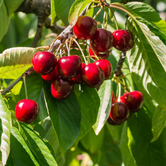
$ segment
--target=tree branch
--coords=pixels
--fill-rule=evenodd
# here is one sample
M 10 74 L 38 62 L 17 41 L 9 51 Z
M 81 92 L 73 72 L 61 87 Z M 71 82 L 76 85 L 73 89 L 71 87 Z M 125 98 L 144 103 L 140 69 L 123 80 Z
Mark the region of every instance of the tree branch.
M 119 61 L 118 61 L 116 69 L 114 70 L 114 74 L 117 76 L 119 76 L 123 74 L 121 70 L 123 65 L 123 61 L 124 62 L 126 57 L 126 53 L 122 52 L 121 52 Z

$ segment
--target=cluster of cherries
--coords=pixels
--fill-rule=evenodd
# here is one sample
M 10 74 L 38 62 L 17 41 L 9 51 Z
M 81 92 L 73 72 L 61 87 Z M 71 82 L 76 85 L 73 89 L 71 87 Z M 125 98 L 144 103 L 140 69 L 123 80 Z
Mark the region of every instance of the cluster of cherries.
M 90 40 L 89 48 L 88 48 L 90 56 L 94 59 L 98 58 L 93 63 L 85 64 L 82 60 L 79 55 L 74 55 L 62 56 L 57 60 L 56 56 L 53 53 L 45 51 L 38 52 L 34 55 L 32 60 L 33 68 L 36 73 L 40 74 L 42 78 L 46 81 L 51 81 L 51 86 L 50 88 L 52 96 L 57 99 L 64 99 L 69 96 L 72 91 L 75 84 L 80 84 L 84 83 L 88 86 L 95 88 L 99 88 L 103 81 L 110 78 L 112 71 L 112 67 L 110 62 L 106 59 L 109 55 L 113 47 L 123 52 L 124 52 L 132 48 L 134 44 L 133 36 L 131 32 L 127 30 L 117 30 L 112 33 L 109 31 L 101 28 L 97 29 L 97 22 L 93 18 L 86 16 L 80 16 L 76 23 L 73 27 L 73 31 L 76 37 L 81 40 Z M 29 99 L 23 99 L 16 104 L 15 113 L 18 120 L 23 122 L 30 123 L 36 119 L 39 112 L 39 108 L 38 104 L 34 101 Z M 123 121 L 118 120 L 124 113 L 128 114 L 128 111 L 119 111 L 123 104 L 118 104 L 118 111 L 119 117 L 116 119 L 112 112 L 110 115 L 112 121 L 118 124 Z M 115 102 L 112 106 L 111 110 L 115 109 L 118 102 Z
M 144 98 L 141 92 L 137 91 L 133 91 L 131 92 L 127 92 L 122 95 L 123 96 L 117 97 L 115 100 L 114 93 L 112 93 L 112 103 L 111 108 L 110 115 L 107 121 L 108 121 L 109 124 L 114 125 L 119 125 L 126 121 L 128 118 L 130 114 L 130 113 L 134 113 L 139 111 L 142 106 L 144 99 Z

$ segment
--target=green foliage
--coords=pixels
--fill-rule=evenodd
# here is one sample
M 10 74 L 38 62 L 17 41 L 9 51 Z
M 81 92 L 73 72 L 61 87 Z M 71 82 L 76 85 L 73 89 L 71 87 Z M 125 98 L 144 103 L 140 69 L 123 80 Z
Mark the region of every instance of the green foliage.
M 121 166 L 123 162 L 125 166 L 165 166 L 166 146 L 165 140 L 166 136 L 165 124 L 166 118 L 166 106 L 165 102 L 166 94 L 166 28 L 166 22 L 160 18 L 159 14 L 150 5 L 140 2 L 130 2 L 126 4 L 118 3 L 112 3 L 107 0 L 107 7 L 100 12 L 96 18 L 99 27 L 106 26 L 108 30 L 113 31 L 117 23 L 113 16 L 115 15 L 119 27 L 125 27 L 133 33 L 135 43 L 133 48 L 126 52 L 127 57 L 123 65 L 123 72 L 127 79 L 123 83 L 133 90 L 138 90 L 142 92 L 144 96 L 144 104 L 139 112 L 131 114 L 126 122 L 118 126 L 108 125 L 107 120 L 109 116 L 112 102 L 112 91 L 117 95 L 117 85 L 113 80 L 113 74 L 109 79 L 104 82 L 98 90 L 87 86 L 83 84 L 79 85 L 75 85 L 73 90 L 68 98 L 61 100 L 55 99 L 51 94 L 50 87 L 52 82 L 47 82 L 42 79 L 40 75 L 33 72 L 26 78 L 26 84 L 20 81 L 14 88 L 4 95 L 0 95 L 0 140 L 1 144 L 0 157 L 0 165 L 14 166 L 30 165 L 39 166 L 56 166 L 83 165 L 86 160 L 91 161 L 93 165 L 97 164 L 103 166 Z M 36 52 L 49 49 L 45 46 L 34 48 L 30 47 L 33 38 L 28 38 L 25 34 L 24 42 L 20 42 L 24 39 L 18 36 L 18 43 L 14 42 L 13 48 L 9 48 L 2 51 L 0 55 L 0 88 L 3 90 L 23 74 L 28 68 L 32 66 L 32 57 Z M 51 24 L 55 23 L 57 19 L 61 21 L 66 25 L 74 25 L 78 17 L 87 5 L 88 7 L 96 5 L 99 1 L 85 0 L 51 0 Z M 0 0 L 0 41 L 13 40 L 8 37 L 15 32 L 21 36 L 22 30 L 25 26 L 21 24 L 17 14 L 13 15 L 10 28 L 9 23 L 11 16 L 23 1 L 19 0 L 14 1 L 10 0 Z M 37 102 L 40 108 L 39 115 L 37 119 L 31 124 L 25 124 L 17 121 L 14 112 L 15 105 L 20 100 L 26 98 L 26 88 L 28 93 L 28 98 Z M 108 59 L 111 63 L 115 71 L 120 52 L 113 48 L 112 52 Z M 99 6 L 98 8 L 87 10 L 86 15 L 94 16 L 99 10 Z M 117 13 L 123 15 L 122 20 L 125 20 L 127 14 L 126 24 L 121 26 Z M 84 42 L 80 44 L 86 57 L 88 55 L 87 46 Z M 70 53 L 82 56 L 80 51 L 73 48 Z M 26 16 L 27 26 L 32 20 L 31 16 Z M 15 31 L 11 29 L 14 19 L 16 24 Z M 3 40 L 2 40 L 9 26 L 10 31 Z M 4 43 L 0 49 L 10 47 Z M 45 31 L 44 36 L 48 35 L 50 31 Z M 42 38 L 41 45 L 46 43 Z M 122 89 L 121 95 L 125 92 Z M 17 37 L 15 33 L 15 42 Z M 90 59 L 91 63 L 94 60 Z

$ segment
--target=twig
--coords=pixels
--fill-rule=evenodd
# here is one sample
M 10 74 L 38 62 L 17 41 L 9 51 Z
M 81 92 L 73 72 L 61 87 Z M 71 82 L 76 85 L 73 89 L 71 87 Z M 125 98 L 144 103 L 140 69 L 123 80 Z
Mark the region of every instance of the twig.
M 20 81 L 21 81 L 24 76 L 26 77 L 27 76 L 31 74 L 33 70 L 33 67 L 31 67 L 28 69 L 18 78 L 10 85 L 4 90 L 0 93 L 3 95 L 5 94 L 10 90 Z
M 121 70 L 122 68 L 123 62 L 124 62 L 126 57 L 126 53 L 122 52 L 121 52 L 119 61 L 118 61 L 116 69 L 114 70 L 114 74 L 117 76 L 119 76 L 123 74 Z

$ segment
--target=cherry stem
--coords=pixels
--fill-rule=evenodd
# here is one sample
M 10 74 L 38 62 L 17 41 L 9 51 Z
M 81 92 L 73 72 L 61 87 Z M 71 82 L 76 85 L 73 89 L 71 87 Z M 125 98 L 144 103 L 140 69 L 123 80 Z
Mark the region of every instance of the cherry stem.
M 103 8 L 103 6 L 101 6 L 97 13 L 94 15 L 93 19 L 95 19 L 102 10 Z
M 57 55 L 59 51 L 64 43 L 63 43 L 61 44 L 60 44 L 55 55 L 57 58 Z
M 54 44 L 57 39 L 61 39 L 61 36 L 57 36 L 53 41 L 50 46 L 50 47 L 48 51 L 51 52 L 51 50 Z
M 82 49 L 79 44 L 76 40 L 76 39 L 73 38 L 73 40 L 77 45 L 78 46 L 80 51 L 81 51 L 83 59 L 84 59 L 86 66 L 88 63 L 82 50 Z
M 121 90 L 121 84 L 119 80 L 118 81 L 118 102 L 120 102 Z
M 28 95 L 26 83 L 26 75 L 24 75 L 23 78 L 24 85 L 25 89 L 25 93 L 26 99 L 28 99 Z
M 108 17 L 108 8 L 105 8 L 103 16 L 103 21 L 102 28 L 107 29 Z
M 93 51 L 94 55 L 93 57 L 98 60 L 99 60 L 99 59 L 94 50 L 92 46 L 90 44 L 89 46 L 92 51 Z

